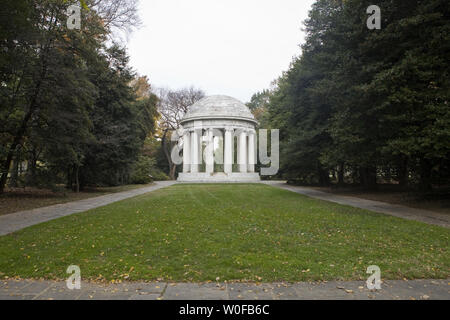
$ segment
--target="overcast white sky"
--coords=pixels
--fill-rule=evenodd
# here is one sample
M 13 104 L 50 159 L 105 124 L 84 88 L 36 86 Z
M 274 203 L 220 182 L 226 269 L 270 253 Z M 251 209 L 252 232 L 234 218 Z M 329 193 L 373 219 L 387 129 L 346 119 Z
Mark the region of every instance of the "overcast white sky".
M 166 87 L 177 89 L 193 85 L 204 90 L 207 95 L 218 94 L 230 95 L 247 103 L 254 92 L 270 87 L 270 83 L 289 67 L 292 57 L 300 54 L 299 44 L 304 42 L 304 34 L 301 29 L 314 0 L 140 0 L 140 16 L 143 22 L 143 27 L 132 34 L 128 44 L 132 66 L 142 75 L 147 75 L 154 87 Z

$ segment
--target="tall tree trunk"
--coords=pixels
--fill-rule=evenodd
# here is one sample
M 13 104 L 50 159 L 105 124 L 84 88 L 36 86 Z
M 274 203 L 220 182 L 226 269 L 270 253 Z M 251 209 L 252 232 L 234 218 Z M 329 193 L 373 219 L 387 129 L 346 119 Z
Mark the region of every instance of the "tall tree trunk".
M 162 148 L 164 152 L 164 154 L 167 160 L 169 168 L 169 177 L 173 180 L 175 180 L 176 170 L 176 166 L 173 162 L 171 156 L 170 147 L 170 143 L 168 143 L 168 137 L 169 130 L 165 128 L 164 133 L 161 142 Z
M 9 185 L 14 188 L 18 187 L 19 171 L 19 163 L 20 161 L 17 156 L 16 158 L 17 159 L 13 161 L 13 165 L 12 169 L 11 174 Z
M 42 67 L 35 87 L 30 100 L 28 111 L 23 119 L 20 127 L 14 136 L 12 144 L 9 146 L 6 159 L 1 167 L 0 188 L 0 194 L 3 193 L 7 181 L 10 168 L 17 148 L 22 142 L 24 136 L 29 126 L 29 122 L 37 109 L 38 109 L 37 101 L 41 90 L 42 84 L 47 74 L 50 49 L 55 39 L 54 37 L 49 37 L 46 43 L 41 49 L 42 54 L 40 58 L 42 63 Z M 55 27 L 58 25 L 58 20 L 52 11 L 52 14 L 50 20 L 49 32 L 53 32 Z
M 0 194 L 4 192 L 4 188 L 5 188 L 12 162 L 17 148 L 21 143 L 24 135 L 28 127 L 28 124 L 36 108 L 36 104 L 35 103 L 37 98 L 37 91 L 31 105 L 30 106 L 29 110 L 23 120 L 21 126 L 17 132 L 14 138 L 13 142 L 9 147 L 6 159 L 2 166 L 2 171 L 0 179 Z M 40 84 L 36 89 L 38 92 Z
M 75 168 L 75 192 L 78 193 L 80 192 L 80 188 L 79 171 L 79 165 L 76 165 Z
M 405 156 L 402 160 L 401 158 L 398 168 L 398 177 L 399 185 L 403 187 L 407 186 L 408 182 L 408 160 Z
M 172 180 L 175 180 L 176 178 L 176 170 L 177 166 L 173 164 L 172 165 L 171 169 L 170 167 L 170 172 L 169 174 Z
M 78 168 L 78 172 L 79 188 L 79 192 L 83 192 L 85 189 L 87 185 L 86 178 L 84 174 L 83 173 L 83 166 L 79 166 Z
M 430 160 L 428 159 L 423 158 L 420 162 L 420 180 L 419 185 L 420 191 L 425 192 L 433 191 L 432 190 L 432 165 Z
M 356 184 L 360 179 L 359 168 L 356 166 L 351 166 L 350 175 L 352 184 Z
M 339 186 L 343 186 L 344 184 L 344 174 L 345 166 L 343 162 L 342 161 L 339 165 L 338 172 L 338 184 Z
M 36 177 L 37 173 L 37 169 L 38 153 L 35 148 L 33 148 L 30 153 L 28 160 L 27 170 L 26 175 L 26 184 L 30 186 L 36 186 L 37 184 Z
M 320 163 L 318 163 L 317 166 L 319 181 L 319 185 L 322 186 L 329 186 L 330 184 L 329 170 L 322 167 Z
M 360 171 L 360 183 L 364 188 L 369 189 L 375 189 L 377 185 L 376 179 L 377 177 L 376 172 L 376 168 L 374 167 L 361 167 L 359 171 Z
M 67 182 L 66 189 L 73 190 L 73 167 L 71 166 L 70 165 L 67 169 Z

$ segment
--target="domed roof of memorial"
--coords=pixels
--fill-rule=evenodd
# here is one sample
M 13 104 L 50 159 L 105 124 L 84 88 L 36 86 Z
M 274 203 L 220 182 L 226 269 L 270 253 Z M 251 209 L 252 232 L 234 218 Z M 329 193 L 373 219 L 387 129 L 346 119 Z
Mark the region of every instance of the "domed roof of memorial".
M 195 120 L 216 119 L 233 119 L 250 121 L 256 123 L 256 120 L 246 105 L 237 99 L 223 95 L 214 95 L 212 96 L 208 96 L 198 101 L 189 108 L 182 121 L 182 123 Z

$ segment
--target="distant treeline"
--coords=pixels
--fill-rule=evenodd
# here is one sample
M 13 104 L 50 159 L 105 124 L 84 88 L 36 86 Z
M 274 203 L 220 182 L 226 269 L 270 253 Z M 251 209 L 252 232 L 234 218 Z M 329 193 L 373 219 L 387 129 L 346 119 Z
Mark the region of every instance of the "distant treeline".
M 0 194 L 6 186 L 34 186 L 43 187 L 64 184 L 77 191 L 88 185 L 113 185 L 130 182 L 148 182 L 149 170 L 153 163 L 150 159 L 143 158 L 142 151 L 146 137 L 155 130 L 157 98 L 152 94 L 146 78 L 138 78 L 130 67 L 125 49 L 113 43 L 112 33 L 113 27 L 129 29 L 136 18 L 135 1 L 122 0 L 120 7 L 109 1 L 84 1 L 89 8 L 83 7 L 81 29 L 67 29 L 67 7 L 79 1 L 55 0 L 16 0 L 1 2 L 0 11 Z
M 248 105 L 254 110 L 264 127 L 281 129 L 281 175 L 299 182 L 326 185 L 332 183 L 359 183 L 366 187 L 372 187 L 381 182 L 418 186 L 423 190 L 429 190 L 435 185 L 448 185 L 450 181 L 450 10 L 448 0 L 404 1 L 319 0 L 314 5 L 305 24 L 307 38 L 300 56 L 293 61 L 288 71 L 279 78 L 273 89 L 256 94 Z M 366 12 L 369 5 L 378 5 L 381 10 L 381 30 L 369 30 L 366 23 L 369 16 Z

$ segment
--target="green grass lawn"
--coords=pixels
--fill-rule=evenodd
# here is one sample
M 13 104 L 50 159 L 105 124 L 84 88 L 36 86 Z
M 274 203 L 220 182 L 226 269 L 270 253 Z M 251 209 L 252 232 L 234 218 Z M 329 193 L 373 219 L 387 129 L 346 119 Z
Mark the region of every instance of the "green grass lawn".
M 422 278 L 448 278 L 450 274 L 450 261 L 448 253 L 450 230 L 345 206 L 312 199 L 287 191 L 264 185 L 228 185 L 178 185 L 83 213 L 44 223 L 0 238 L 0 277 L 65 279 L 67 266 L 80 265 L 83 279 L 98 280 L 170 280 L 174 281 L 243 280 L 260 282 L 322 280 L 350 280 L 367 279 L 366 269 L 370 265 L 379 265 L 383 279 Z

